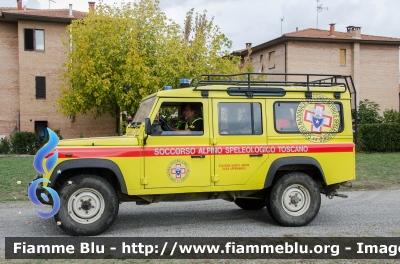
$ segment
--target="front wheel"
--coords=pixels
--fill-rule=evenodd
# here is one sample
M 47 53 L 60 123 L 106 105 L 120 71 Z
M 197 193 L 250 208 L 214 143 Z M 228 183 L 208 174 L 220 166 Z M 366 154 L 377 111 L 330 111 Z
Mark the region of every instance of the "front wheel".
M 304 226 L 311 222 L 316 216 L 318 214 L 321 202 L 321 197 L 318 186 L 312 178 L 305 173 L 297 172 L 293 172 L 284 176 L 277 181 L 272 189 L 269 199 L 269 211 L 275 221 L 284 226 L 288 226 L 292 227 L 297 226 Z
M 60 227 L 67 233 L 74 236 L 88 236 L 97 235 L 103 232 L 111 226 L 117 216 L 119 208 L 119 202 L 114 189 L 109 182 L 99 176 L 86 174 L 73 177 L 64 183 L 58 191 L 61 205 L 58 213 L 54 216 L 56 221 L 60 223 Z

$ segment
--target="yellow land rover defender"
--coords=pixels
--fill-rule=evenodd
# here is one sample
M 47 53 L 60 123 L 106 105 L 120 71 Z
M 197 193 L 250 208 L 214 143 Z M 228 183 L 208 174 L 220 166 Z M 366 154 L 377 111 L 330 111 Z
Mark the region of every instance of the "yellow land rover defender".
M 346 197 L 336 192 L 340 185 L 349 186 L 355 178 L 355 146 L 353 142 L 352 105 L 356 102 L 354 85 L 350 76 L 334 75 L 245 73 L 229 75 L 201 75 L 190 81 L 184 79 L 180 88 L 169 87 L 149 96 L 143 100 L 125 136 L 63 140 L 57 145 L 58 157 L 56 167 L 42 177 L 50 180 L 48 186 L 56 190 L 60 197 L 61 207 L 54 220 L 63 222 L 60 227 L 71 235 L 97 235 L 106 230 L 117 216 L 120 203 L 133 201 L 140 205 L 169 201 L 191 201 L 221 199 L 234 203 L 244 210 L 260 210 L 266 207 L 270 216 L 279 224 L 285 226 L 305 226 L 317 216 L 321 202 L 321 193 L 331 198 L 335 196 Z

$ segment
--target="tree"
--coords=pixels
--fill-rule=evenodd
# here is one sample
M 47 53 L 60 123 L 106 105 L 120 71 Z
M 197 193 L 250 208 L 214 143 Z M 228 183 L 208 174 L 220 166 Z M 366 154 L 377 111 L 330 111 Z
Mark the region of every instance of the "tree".
M 397 111 L 393 109 L 385 109 L 385 111 L 383 113 L 383 122 L 386 123 L 399 123 L 400 125 L 400 112 Z
M 190 77 L 205 73 L 228 73 L 237 72 L 237 61 L 231 59 L 226 49 L 230 48 L 231 42 L 220 32 L 218 27 L 213 25 L 213 19 L 207 20 L 206 12 L 193 18 L 193 10 L 188 12 L 185 23 L 185 30 L 181 30 L 179 25 L 168 19 L 160 9 L 158 0 L 142 0 L 133 4 L 123 4 L 119 7 L 98 4 L 95 12 L 90 12 L 84 20 L 74 20 L 67 30 L 72 42 L 65 41 L 64 45 L 70 49 L 66 61 L 63 65 L 64 69 L 62 76 L 64 81 L 61 85 L 61 96 L 58 101 L 61 112 L 65 115 L 92 112 L 97 117 L 107 112 L 116 117 L 123 111 L 134 113 L 142 99 L 166 85 L 178 86 L 179 78 Z
M 369 101 L 368 99 L 363 100 L 365 101 L 360 101 L 357 113 L 358 124 L 369 124 L 382 123 L 382 118 L 379 114 L 379 109 L 380 111 L 379 105 L 373 101 Z

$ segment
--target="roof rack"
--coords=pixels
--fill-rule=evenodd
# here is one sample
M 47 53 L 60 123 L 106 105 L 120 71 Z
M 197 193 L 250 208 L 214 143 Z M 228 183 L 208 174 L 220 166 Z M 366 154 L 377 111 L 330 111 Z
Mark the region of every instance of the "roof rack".
M 221 89 L 212 89 L 205 87 L 212 85 L 229 85 L 240 86 L 240 90 L 247 89 L 257 91 L 260 89 L 267 91 L 265 88 L 275 88 L 275 92 L 278 92 L 277 88 L 280 88 L 279 92 L 283 91 L 302 92 L 311 92 L 326 91 L 326 88 L 333 87 L 342 87 L 342 89 L 338 89 L 336 93 L 343 93 L 349 90 L 350 94 L 355 95 L 354 83 L 351 76 L 327 74 L 303 74 L 281 73 L 251 73 L 228 74 L 205 74 L 193 78 L 191 85 L 196 90 L 207 90 L 209 91 Z M 290 89 L 290 87 L 296 87 L 296 89 Z M 304 87 L 304 89 L 297 89 L 300 87 Z M 228 90 L 234 88 L 231 87 L 226 89 Z M 312 91 L 309 89 L 313 87 Z
M 208 91 L 221 91 L 221 88 L 210 88 L 209 85 L 231 85 L 235 87 L 226 87 L 227 93 L 232 96 L 246 96 L 251 99 L 254 96 L 283 96 L 288 92 L 305 92 L 305 98 L 312 98 L 312 92 L 326 92 L 328 88 L 333 87 L 340 88 L 333 91 L 335 99 L 340 99 L 340 94 L 349 91 L 351 98 L 351 107 L 353 110 L 353 116 L 355 127 L 355 136 L 357 133 L 357 101 L 356 92 L 353 80 L 350 75 L 320 74 L 306 74 L 284 73 L 248 73 L 228 74 L 208 74 L 200 75 L 192 79 L 191 84 L 194 91 L 201 91 L 202 97 L 208 97 Z

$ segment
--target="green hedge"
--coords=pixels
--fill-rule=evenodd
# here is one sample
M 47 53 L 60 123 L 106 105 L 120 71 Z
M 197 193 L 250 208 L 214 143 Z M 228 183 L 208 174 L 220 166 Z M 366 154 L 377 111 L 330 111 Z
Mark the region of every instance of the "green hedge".
M 4 139 L 0 139 L 0 154 L 26 154 L 35 155 L 39 149 L 43 146 L 48 142 L 49 138 L 47 137 L 41 140 L 37 133 L 31 132 L 16 132 L 12 135 L 10 140 Z M 60 130 L 53 130 L 58 136 L 60 140 L 64 138 L 60 135 Z
M 380 123 L 378 124 L 364 124 L 358 126 L 358 136 L 357 140 L 358 146 L 357 146 L 360 151 L 375 152 L 395 152 L 400 151 L 400 123 Z
M 29 154 L 34 155 L 40 149 L 42 144 L 41 143 L 38 134 L 33 132 L 17 132 L 13 134 L 11 138 L 11 142 L 12 150 L 14 154 Z
M 0 154 L 7 154 L 11 152 L 11 145 L 10 141 L 6 138 L 0 140 Z

